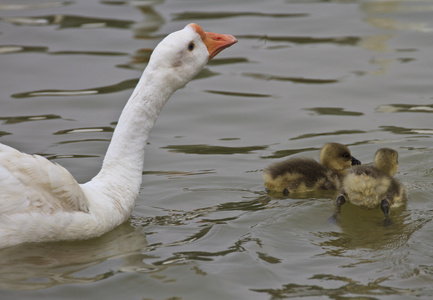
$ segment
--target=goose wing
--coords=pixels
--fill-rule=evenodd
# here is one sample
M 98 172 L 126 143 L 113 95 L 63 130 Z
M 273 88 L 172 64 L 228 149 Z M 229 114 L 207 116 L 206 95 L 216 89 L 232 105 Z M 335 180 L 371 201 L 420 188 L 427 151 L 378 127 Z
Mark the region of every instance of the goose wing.
M 59 210 L 66 211 L 78 211 L 89 212 L 89 207 L 88 201 L 80 186 L 69 172 L 61 166 L 52 162 L 45 158 L 37 155 L 28 155 L 8 146 L 0 144 L 0 214 L 10 215 L 17 213 L 28 213 L 33 212 L 48 213 L 52 213 Z

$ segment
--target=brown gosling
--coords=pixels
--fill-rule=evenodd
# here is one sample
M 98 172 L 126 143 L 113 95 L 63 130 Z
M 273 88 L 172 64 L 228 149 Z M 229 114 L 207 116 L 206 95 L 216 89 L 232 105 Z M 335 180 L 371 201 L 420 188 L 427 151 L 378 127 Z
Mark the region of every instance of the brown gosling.
M 354 167 L 350 173 L 343 179 L 341 192 L 336 201 L 338 212 L 340 208 L 347 200 L 356 205 L 368 208 L 375 208 L 379 205 L 385 216 L 385 223 L 390 225 L 389 214 L 389 207 L 397 207 L 403 204 L 407 201 L 407 190 L 397 179 L 393 178 L 398 169 L 398 152 L 389 148 L 382 148 L 376 151 L 374 162 L 374 167 L 370 166 L 360 166 Z
M 283 193 L 284 196 L 290 193 L 300 193 L 309 191 L 326 190 L 339 190 L 341 186 L 341 181 L 345 174 L 347 169 L 354 165 L 358 165 L 362 163 L 352 156 L 350 150 L 344 145 L 337 143 L 327 143 L 322 148 L 320 152 L 320 163 L 313 159 L 309 158 L 290 158 L 284 161 L 273 164 L 267 167 L 263 173 L 263 177 L 267 191 Z

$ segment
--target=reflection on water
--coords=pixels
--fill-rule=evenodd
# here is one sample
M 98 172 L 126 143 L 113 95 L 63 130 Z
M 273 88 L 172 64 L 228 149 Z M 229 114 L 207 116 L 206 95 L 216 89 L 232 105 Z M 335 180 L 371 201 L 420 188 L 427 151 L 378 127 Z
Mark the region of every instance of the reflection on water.
M 60 7 L 69 5 L 73 3 L 72 1 L 54 1 L 50 2 L 40 1 L 42 3 L 4 3 L 0 4 L 0 10 L 25 10 L 42 9 Z
M 4 45 L 0 46 L 0 54 L 20 53 L 21 52 L 31 52 L 42 53 L 47 52 L 48 48 L 48 47 L 27 46 L 25 46 L 7 45 Z
M 145 175 L 154 175 L 165 176 L 169 179 L 174 179 L 181 178 L 187 176 L 193 176 L 209 174 L 213 174 L 217 173 L 213 170 L 200 170 L 198 171 L 143 171 L 142 174 Z
M 269 155 L 265 157 L 261 157 L 263 158 L 270 159 L 278 158 L 282 158 L 296 154 L 305 152 L 314 151 L 320 150 L 320 148 L 304 148 L 300 149 L 288 149 L 275 151 L 272 155 Z
M 429 113 L 433 113 L 433 104 L 431 105 L 426 105 L 406 104 L 388 104 L 386 105 L 381 105 L 375 109 L 377 110 L 375 111 L 382 112 L 416 112 Z
M 238 147 L 212 146 L 200 144 L 198 145 L 170 145 L 161 148 L 165 149 L 169 149 L 170 152 L 190 154 L 201 154 L 212 155 L 221 154 L 225 155 L 240 154 L 247 154 L 254 151 L 266 149 L 268 146 L 260 146 Z
M 7 45 L 2 45 L 0 48 L 0 54 L 24 53 L 44 53 L 54 55 L 84 55 L 107 56 L 124 56 L 127 54 L 125 53 L 105 51 L 56 51 L 50 52 L 48 47 L 29 46 Z
M 59 135 L 75 133 L 97 132 L 113 132 L 114 130 L 114 128 L 110 127 L 96 127 L 92 128 L 78 128 L 62 130 L 58 131 L 52 134 Z
M 319 245 L 326 249 L 326 253 L 334 255 L 342 254 L 351 249 L 368 248 L 372 250 L 389 249 L 396 249 L 405 245 L 413 233 L 417 228 L 407 221 L 409 216 L 402 207 L 398 208 L 393 208 L 390 212 L 391 225 L 387 226 L 385 225 L 383 213 L 379 208 L 375 209 L 366 209 L 349 204 L 348 207 L 343 206 L 338 216 L 337 221 L 338 226 L 342 229 L 341 233 L 330 232 L 324 233 L 318 233 L 324 237 L 330 238 Z
M 307 17 L 308 15 L 304 13 L 296 13 L 292 14 L 282 13 L 273 13 L 251 12 L 226 12 L 220 11 L 222 12 L 184 12 L 175 14 L 174 20 L 178 21 L 179 20 L 190 20 L 213 19 L 221 19 L 239 17 L 246 17 L 251 16 L 255 17 L 276 18 L 290 18 L 303 17 Z
M 331 132 L 327 132 L 311 133 L 305 134 L 295 137 L 291 138 L 291 140 L 295 140 L 302 139 L 310 138 L 320 136 L 334 136 L 352 134 L 357 134 L 364 133 L 366 132 L 361 130 L 355 129 L 351 129 L 353 130 L 339 130 Z
M 219 251 L 210 252 L 206 251 L 194 251 L 176 252 L 174 256 L 166 259 L 162 261 L 158 261 L 153 264 L 157 265 L 171 264 L 180 262 L 193 260 L 196 261 L 213 261 L 215 257 L 226 256 L 235 253 L 243 252 L 244 250 L 243 245 L 252 241 L 249 237 L 246 237 L 237 241 L 232 245 L 223 250 Z M 191 237 L 187 240 L 180 242 L 188 242 L 192 239 L 194 240 L 199 237 L 207 234 L 212 227 L 208 227 L 210 228 L 205 228 L 200 231 L 200 235 L 195 235 Z
M 162 4 L 165 0 L 139 0 L 133 2 L 134 7 L 139 10 L 142 14 L 144 18 L 142 21 L 135 23 L 132 27 L 134 34 L 136 38 L 149 38 L 150 34 L 160 29 L 160 27 L 164 25 L 165 21 L 164 17 L 154 8 L 155 5 Z M 113 1 L 115 2 L 107 1 L 102 1 L 102 3 L 109 4 L 120 4 L 127 5 L 131 2 L 127 1 Z
M 433 129 L 429 128 L 423 128 L 425 129 L 418 128 L 420 129 L 411 128 L 407 128 L 395 126 L 381 126 L 380 128 L 385 131 L 387 131 L 391 132 L 395 134 L 426 134 L 428 135 L 433 134 Z
M 0 138 L 1 136 L 10 135 L 11 133 L 3 131 L 0 131 Z
M 35 121 L 39 121 L 57 119 L 62 119 L 61 116 L 56 115 L 52 114 L 47 114 L 45 115 L 25 116 L 2 117 L 0 117 L 0 120 L 2 120 L 4 125 L 5 124 L 15 124 L 24 122 Z
M 392 19 L 382 18 L 370 18 L 372 19 L 368 19 L 368 21 L 371 25 L 384 29 L 391 29 L 396 30 L 400 29 L 416 31 L 423 32 L 429 32 L 433 31 L 433 27 L 429 27 L 428 23 L 412 23 L 398 22 Z
M 243 36 L 238 36 L 239 38 L 246 39 L 262 40 L 276 42 L 284 42 L 294 44 L 330 44 L 341 45 L 356 46 L 361 39 L 358 37 L 354 37 L 350 36 L 346 37 L 332 37 L 320 38 L 304 36 L 303 37 L 297 36 L 269 36 L 245 35 L 241 35 Z
M 22 17 L 2 18 L 3 21 L 11 23 L 15 25 L 35 26 L 52 25 L 58 25 L 58 29 L 83 28 L 90 28 L 105 27 L 121 29 L 127 29 L 134 23 L 131 21 L 126 21 L 109 19 L 97 18 L 93 18 L 77 16 L 61 15 L 55 15 L 51 16 L 27 17 Z
M 317 107 L 315 108 L 308 108 L 304 110 L 307 110 L 312 111 L 319 115 L 333 115 L 352 116 L 360 116 L 365 114 L 361 112 L 347 111 L 345 111 L 344 108 L 336 107 Z
M 378 17 L 378 15 L 394 13 L 411 12 L 411 13 L 418 12 L 433 11 L 433 5 L 427 5 L 425 1 L 419 1 L 419 3 L 412 3 L 411 5 L 407 5 L 404 1 L 381 1 L 383 2 L 369 3 L 367 2 L 360 5 L 360 9 L 364 11 L 369 15 L 365 20 L 370 24 L 381 29 L 404 30 L 409 30 L 423 32 L 431 32 L 433 29 L 428 23 L 412 22 L 401 22 L 391 18 Z
M 270 201 L 270 197 L 266 196 L 261 196 L 256 199 L 251 200 L 247 201 L 237 202 L 229 202 L 219 205 L 218 210 L 221 211 L 230 211 L 234 210 L 241 211 L 253 211 L 262 210 L 268 208 L 269 208 Z
M 306 78 L 286 77 L 270 75 L 265 74 L 253 73 L 245 73 L 247 74 L 242 74 L 245 76 L 267 81 L 271 80 L 282 81 L 288 81 L 293 83 L 312 84 L 327 84 L 336 83 L 340 80 L 328 79 L 320 79 Z
M 34 91 L 14 94 L 10 96 L 16 98 L 21 98 L 53 96 L 84 96 L 96 94 L 103 94 L 116 92 L 130 89 L 135 87 L 138 81 L 138 77 L 137 79 L 132 79 L 123 81 L 119 83 L 107 86 L 91 88 L 87 89 L 79 90 L 57 90 L 51 89 Z
M 316 274 L 309 279 L 323 282 L 330 281 L 340 285 L 340 287 L 334 288 L 325 288 L 319 285 L 304 285 L 291 283 L 286 285 L 279 289 L 254 289 L 254 291 L 261 293 L 265 293 L 272 297 L 272 299 L 296 298 L 313 297 L 322 297 L 326 296 L 332 299 L 344 299 L 348 295 L 358 295 L 362 299 L 378 299 L 377 296 L 383 296 L 400 294 L 408 296 L 416 296 L 421 294 L 422 290 L 389 287 L 383 284 L 386 278 L 382 278 L 376 281 L 365 284 L 355 281 L 349 277 L 335 276 L 331 274 Z
M 251 98 L 252 97 L 261 98 L 265 98 L 272 97 L 272 95 L 266 94 L 251 93 L 239 92 L 220 91 L 206 90 L 206 92 L 211 93 L 217 94 L 230 96 L 245 97 Z
M 250 63 L 249 62 L 248 58 L 244 57 L 230 57 L 226 58 L 219 58 L 221 59 L 216 58 L 212 59 L 208 64 L 210 66 L 222 65 L 229 64 L 248 63 Z
M 155 268 L 152 266 L 148 266 L 141 261 L 147 256 L 143 254 L 146 249 L 147 243 L 144 235 L 128 224 L 124 224 L 99 238 L 86 241 L 26 244 L 0 250 L 0 289 L 12 289 L 29 290 L 46 288 L 67 283 L 88 283 L 98 281 L 113 276 L 115 272 L 126 271 L 131 272 Z M 106 264 L 107 261 L 113 261 L 114 264 Z M 92 269 L 99 264 L 99 268 Z

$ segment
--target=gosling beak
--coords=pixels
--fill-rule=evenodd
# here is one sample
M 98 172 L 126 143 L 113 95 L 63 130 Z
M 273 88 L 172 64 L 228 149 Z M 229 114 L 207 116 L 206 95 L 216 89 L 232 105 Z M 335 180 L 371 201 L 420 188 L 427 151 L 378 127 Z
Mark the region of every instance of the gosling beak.
M 352 166 L 359 165 L 361 165 L 361 161 L 360 161 L 354 157 L 352 155 L 351 164 Z
M 203 42 L 206 46 L 209 53 L 209 60 L 216 56 L 219 53 L 226 48 L 229 47 L 237 42 L 237 40 L 234 36 L 226 34 L 221 34 L 209 32 L 204 32 L 202 28 L 196 24 L 192 23 L 187 25 L 193 28 L 201 37 Z

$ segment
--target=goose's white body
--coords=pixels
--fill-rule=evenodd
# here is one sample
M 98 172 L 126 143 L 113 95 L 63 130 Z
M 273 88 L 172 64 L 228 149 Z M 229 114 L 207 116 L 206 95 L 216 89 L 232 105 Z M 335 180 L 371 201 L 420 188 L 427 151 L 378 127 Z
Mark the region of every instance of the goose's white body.
M 145 146 L 151 130 L 163 106 L 173 93 L 192 79 L 204 67 L 208 60 L 237 41 L 233 36 L 204 32 L 197 24 L 189 24 L 183 29 L 169 35 L 155 48 L 148 65 L 125 107 L 120 117 L 109 146 L 100 172 L 90 181 L 80 185 L 65 168 L 40 156 L 24 154 L 8 146 L 0 144 L 0 248 L 26 242 L 85 239 L 101 235 L 127 220 L 132 212 L 141 185 Z

